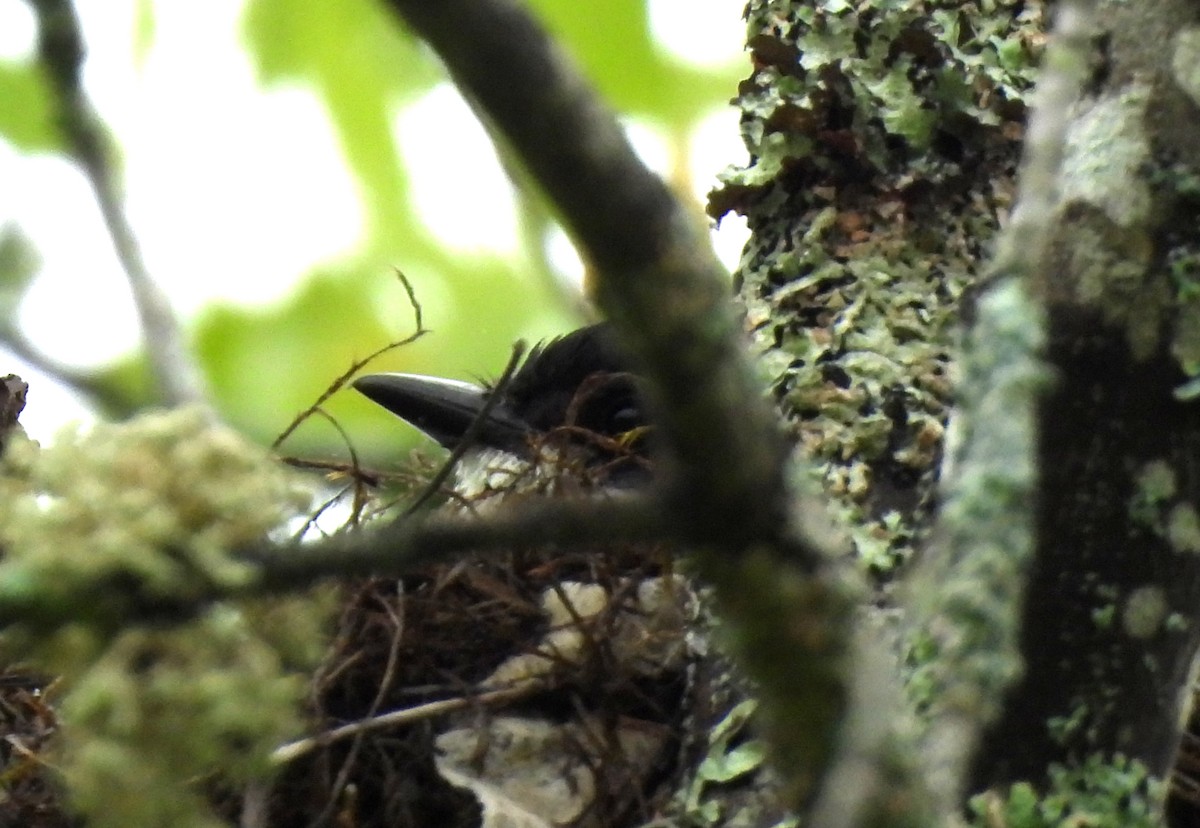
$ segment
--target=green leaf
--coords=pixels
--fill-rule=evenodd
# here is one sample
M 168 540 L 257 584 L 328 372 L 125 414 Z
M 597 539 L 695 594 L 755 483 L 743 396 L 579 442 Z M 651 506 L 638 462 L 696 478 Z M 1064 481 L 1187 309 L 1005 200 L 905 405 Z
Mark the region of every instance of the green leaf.
M 19 149 L 27 152 L 44 151 L 61 151 L 63 146 L 62 140 L 54 120 L 54 110 L 51 92 L 37 64 L 6 61 L 0 61 L 0 135 Z
M 736 66 L 710 71 L 684 66 L 671 59 L 655 42 L 649 29 L 644 0 L 611 0 L 607 3 L 582 6 L 574 0 L 532 0 L 530 5 L 548 29 L 574 57 L 611 105 L 623 113 L 647 115 L 683 129 L 705 111 L 728 100 L 744 72 L 744 67 Z M 729 3 L 729 26 L 742 27 L 740 4 Z
M 243 15 L 243 31 L 247 47 L 263 84 L 300 80 L 309 84 L 326 105 L 348 161 L 365 190 L 370 236 L 411 219 L 404 208 L 406 181 L 393 139 L 392 124 L 396 104 L 422 93 L 442 77 L 442 73 L 381 5 L 367 0 L 342 0 L 336 3 L 310 3 L 305 0 L 250 0 Z
M 37 250 L 16 224 L 0 225 L 0 315 L 10 320 L 17 305 L 40 268 L 40 256 Z

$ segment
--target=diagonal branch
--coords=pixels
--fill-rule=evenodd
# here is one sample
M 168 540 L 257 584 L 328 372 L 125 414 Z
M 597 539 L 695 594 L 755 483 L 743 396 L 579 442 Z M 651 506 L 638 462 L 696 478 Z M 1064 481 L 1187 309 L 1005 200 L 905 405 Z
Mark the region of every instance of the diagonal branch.
M 184 334 L 164 294 L 148 272 L 133 230 L 124 212 L 106 134 L 81 85 L 81 70 L 85 51 L 77 15 L 70 0 L 30 0 L 38 18 L 40 59 L 58 99 L 59 124 L 71 153 L 82 169 L 92 188 L 119 261 L 127 277 L 142 326 L 146 352 L 163 400 L 172 405 L 204 402 L 203 384 L 197 367 L 188 352 Z
M 785 525 L 788 505 L 783 482 L 783 448 L 772 416 L 740 345 L 726 273 L 714 255 L 701 222 L 682 207 L 659 178 L 638 159 L 616 119 L 573 64 L 520 5 L 512 0 L 392 0 L 387 4 L 436 49 L 456 83 L 529 169 L 596 270 L 599 302 L 658 394 L 657 429 L 669 462 L 658 464 L 672 484 L 673 507 L 686 516 L 694 540 L 740 546 L 749 536 L 776 537 Z
M 635 155 L 614 116 L 572 64 L 516 0 L 389 0 L 388 5 L 433 47 L 462 91 L 536 178 L 597 274 L 598 300 L 650 385 L 667 535 L 691 546 L 699 573 L 713 583 L 743 666 L 757 682 L 778 766 L 789 781 L 784 794 L 793 805 L 811 803 L 837 760 L 843 718 L 864 700 L 852 700 L 854 675 L 863 658 L 853 633 L 859 591 L 857 580 L 829 555 L 829 546 L 801 533 L 822 510 L 786 486 L 784 442 L 741 345 L 727 278 L 699 224 Z M 887 807 L 887 792 L 875 787 L 859 795 L 877 813 Z

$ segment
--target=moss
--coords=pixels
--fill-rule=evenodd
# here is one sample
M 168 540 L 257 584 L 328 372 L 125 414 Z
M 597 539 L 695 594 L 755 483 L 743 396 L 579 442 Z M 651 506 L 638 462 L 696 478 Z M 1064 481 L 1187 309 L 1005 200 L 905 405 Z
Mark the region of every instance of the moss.
M 5 656 L 27 659 L 58 680 L 53 687 L 65 694 L 57 708 L 62 730 L 52 765 L 61 773 L 70 803 L 94 826 L 159 825 L 207 826 L 221 824 L 208 811 L 199 782 L 218 773 L 227 781 L 266 774 L 269 751 L 300 729 L 297 713 L 307 682 L 299 668 L 317 659 L 324 613 L 313 600 L 217 604 L 185 625 L 160 627 L 131 625 L 150 607 L 184 604 L 217 586 L 236 587 L 254 574 L 231 551 L 254 542 L 311 502 L 311 490 L 264 451 L 193 410 L 148 415 L 123 423 L 66 432 L 50 447 L 15 438 L 0 466 L 0 535 L 6 555 L 0 563 L 0 603 L 18 603 L 36 610 L 4 632 Z
M 132 609 L 132 602 L 185 601 L 218 586 L 234 587 L 253 577 L 253 570 L 230 552 L 256 540 L 308 505 L 312 496 L 298 476 L 283 469 L 268 453 L 227 429 L 214 427 L 198 409 L 143 416 L 123 424 L 99 424 L 87 432 L 70 429 L 45 450 L 29 440 L 13 441 L 0 468 L 0 538 L 7 553 L 0 567 L 0 602 L 37 595 L 38 616 L 25 619 L 30 624 L 66 619 L 95 626 L 121 622 Z
M 1072 706 L 1068 715 L 1051 717 L 1047 724 L 1052 738 L 1058 743 L 1064 745 L 1070 743 L 1088 724 L 1092 717 L 1092 712 L 1090 706 L 1082 702 L 1077 702 Z
M 1161 534 L 1164 522 L 1163 517 L 1164 507 L 1177 493 L 1178 485 L 1174 469 L 1163 459 L 1145 463 L 1135 476 L 1135 490 L 1130 502 L 1130 518 L 1134 522 Z

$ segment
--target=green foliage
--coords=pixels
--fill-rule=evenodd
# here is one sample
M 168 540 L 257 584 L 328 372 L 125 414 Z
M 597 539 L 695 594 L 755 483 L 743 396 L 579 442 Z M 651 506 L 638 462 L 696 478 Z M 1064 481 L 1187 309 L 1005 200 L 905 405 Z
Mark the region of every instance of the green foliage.
M 654 40 L 647 24 L 646 0 L 618 0 L 599 6 L 582 7 L 568 0 L 535 0 L 530 5 L 538 12 L 551 32 L 564 43 L 609 101 L 621 112 L 649 116 L 675 130 L 684 130 L 699 115 L 728 99 L 743 71 L 741 66 L 712 70 L 693 69 L 679 64 L 666 56 Z M 729 26 L 738 27 L 740 7 L 730 3 Z M 619 49 L 619 59 L 614 59 L 614 45 Z
M 35 276 L 40 265 L 40 257 L 32 244 L 16 225 L 0 227 L 0 316 L 7 321 L 11 321 L 15 316 L 18 305 Z
M 1068 825 L 1086 826 L 1090 828 L 1159 828 L 1162 824 L 1159 814 L 1165 791 L 1164 783 L 1149 776 L 1141 764 L 1118 755 L 1109 760 L 1093 754 L 1080 767 L 1051 766 L 1049 790 L 1042 796 L 1028 782 L 1014 784 L 1005 795 L 992 792 L 974 797 L 971 802 L 972 825 L 982 828 L 1057 828 Z
M 393 141 L 391 122 L 393 106 L 426 90 L 439 78 L 430 61 L 419 57 L 417 43 L 402 34 L 395 21 L 380 4 L 366 0 L 317 4 L 297 0 L 251 0 L 245 9 L 244 28 L 247 46 L 264 85 L 299 80 L 311 86 L 326 105 L 349 163 L 365 192 L 368 204 L 369 238 L 378 245 L 378 236 L 413 223 L 413 217 L 402 200 L 406 187 L 405 175 Z
M 55 123 L 48 86 L 39 66 L 31 63 L 19 63 L 0 60 L 0 137 L 26 152 L 63 150 L 62 140 Z
M 759 824 L 747 814 L 728 814 L 720 798 L 711 796 L 715 787 L 732 784 L 751 778 L 751 774 L 761 771 L 765 758 L 765 745 L 758 739 L 741 740 L 752 719 L 758 704 L 755 700 L 745 700 L 736 705 L 709 732 L 705 758 L 701 761 L 688 785 L 679 791 L 680 801 L 673 804 L 680 809 L 683 824 L 700 828 L 720 825 Z M 754 805 L 753 797 L 746 801 L 748 809 Z
M 295 413 L 309 405 L 352 361 L 409 332 L 410 315 L 394 282 L 394 267 L 411 274 L 435 337 L 391 356 L 375 368 L 468 376 L 498 372 L 513 340 L 521 335 L 532 339 L 560 332 L 578 321 L 553 284 L 543 245 L 550 225 L 544 205 L 521 183 L 523 251 L 517 256 L 466 254 L 426 233 L 394 131 L 398 112 L 447 79 L 442 68 L 384 4 L 370 0 L 317 4 L 296 0 L 247 0 L 241 21 L 244 48 L 263 87 L 304 87 L 325 107 L 361 197 L 365 225 L 357 248 L 294 278 L 303 286 L 285 304 L 264 310 L 218 308 L 202 313 L 194 328 L 203 367 L 224 416 L 263 443 L 273 438 Z M 672 138 L 685 136 L 699 117 L 726 104 L 743 68 L 736 63 L 711 70 L 680 65 L 660 48 L 649 29 L 644 0 L 625 0 L 584 10 L 567 0 L 537 0 L 533 7 L 617 108 L 654 124 Z M 60 151 L 51 100 L 35 63 L 0 63 L 0 137 L 24 151 Z M 153 399 L 143 359 L 136 356 L 99 371 L 88 385 L 104 414 L 126 414 Z M 393 452 L 413 440 L 364 404 L 333 400 L 332 410 L 355 437 L 366 434 L 367 453 Z M 134 0 L 131 66 L 150 74 L 165 0 Z M 306 427 L 287 448 L 294 452 L 344 452 L 331 428 Z M 470 200 L 472 182 L 465 181 L 453 152 L 458 136 L 446 133 L 447 156 L 440 163 L 447 193 Z M 318 198 L 305 192 L 306 171 L 301 163 L 295 171 L 295 198 Z M 206 150 L 182 144 L 172 149 L 183 163 Z M 85 30 L 89 48 L 98 53 L 112 48 Z M 729 26 L 741 30 L 740 6 L 729 6 Z M 429 122 L 419 128 L 438 135 L 453 127 Z M 197 228 L 198 243 L 221 244 Z M 166 284 L 173 274 L 153 273 Z M 123 135 L 113 135 L 119 153 Z
M 445 74 L 381 4 L 364 0 L 318 6 L 294 0 L 250 0 L 244 18 L 245 41 L 264 84 L 302 83 L 312 88 L 325 104 L 364 199 L 367 225 L 362 248 L 346 262 L 321 267 L 287 306 L 259 313 L 222 309 L 206 314 L 199 331 L 200 351 L 222 407 L 238 425 L 267 440 L 296 412 L 303 409 L 356 359 L 410 332 L 411 314 L 391 273 L 397 266 L 410 275 L 435 335 L 372 366 L 372 370 L 402 370 L 465 376 L 498 372 L 515 337 L 549 335 L 572 324 L 548 276 L 540 249 L 516 261 L 468 256 L 442 248 L 425 233 L 408 190 L 408 178 L 396 146 L 392 124 L 398 108 L 430 90 Z M 695 81 L 695 71 L 676 70 L 655 51 L 646 31 L 641 0 L 583 15 L 572 4 L 543 2 L 538 8 L 594 74 L 598 84 L 624 107 L 676 106 L 664 116 L 681 125 L 696 117 L 702 99 L 709 106 L 727 96 L 732 77 L 680 96 L 665 79 L 670 71 Z M 334 400 L 331 409 L 371 454 L 412 444 L 412 434 L 362 404 Z M 305 427 L 287 448 L 294 452 L 312 451 L 335 443 L 330 428 Z M 445 170 L 446 190 L 458 192 L 464 184 L 448 153 Z M 435 133 L 446 126 L 431 122 L 423 127 Z M 525 241 L 540 246 L 540 231 Z M 445 144 L 453 147 L 457 137 L 446 135 Z M 395 309 L 391 317 L 378 309 Z

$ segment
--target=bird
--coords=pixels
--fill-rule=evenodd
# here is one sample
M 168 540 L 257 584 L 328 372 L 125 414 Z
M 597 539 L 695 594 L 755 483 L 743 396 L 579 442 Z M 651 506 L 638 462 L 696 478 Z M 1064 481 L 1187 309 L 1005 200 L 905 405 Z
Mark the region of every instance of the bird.
M 597 323 L 536 345 L 504 385 L 478 384 L 438 377 L 403 373 L 367 374 L 354 381 L 353 386 L 361 394 L 412 425 L 447 449 L 457 450 L 477 420 L 473 446 L 465 446 L 456 471 L 455 491 L 469 498 L 484 492 L 513 488 L 510 481 L 555 479 L 564 476 L 558 471 L 570 466 L 574 478 L 622 488 L 645 482 L 649 476 L 650 429 L 641 384 L 607 323 Z M 499 395 L 483 418 L 483 409 L 493 395 Z

